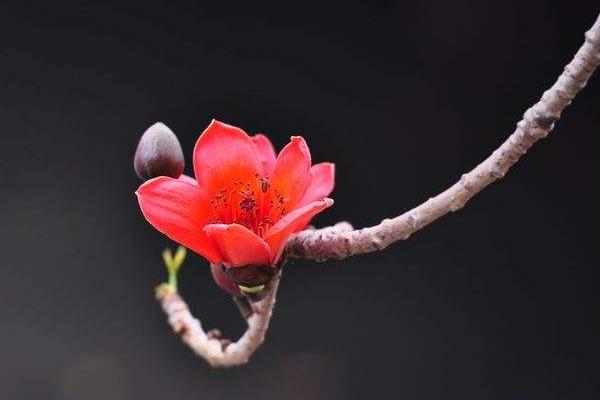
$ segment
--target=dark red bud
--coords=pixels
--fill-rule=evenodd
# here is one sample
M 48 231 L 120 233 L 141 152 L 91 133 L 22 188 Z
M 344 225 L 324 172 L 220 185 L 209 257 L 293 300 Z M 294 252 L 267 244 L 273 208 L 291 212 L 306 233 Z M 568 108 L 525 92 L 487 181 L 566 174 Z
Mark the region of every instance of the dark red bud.
M 182 148 L 176 136 L 167 126 L 160 122 L 157 122 L 146 130 L 140 139 L 134 157 L 134 168 L 137 175 L 143 180 L 147 180 L 159 176 L 166 176 L 177 178 L 183 173 L 185 163 Z

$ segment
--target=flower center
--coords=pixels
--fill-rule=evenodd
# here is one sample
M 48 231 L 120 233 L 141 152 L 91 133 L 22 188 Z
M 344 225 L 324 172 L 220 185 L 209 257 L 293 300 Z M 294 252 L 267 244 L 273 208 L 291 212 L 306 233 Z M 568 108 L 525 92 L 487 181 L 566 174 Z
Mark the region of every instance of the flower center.
M 216 195 L 210 200 L 211 210 L 211 218 L 210 223 L 218 223 L 227 224 L 236 223 L 244 226 L 261 236 L 288 211 L 286 207 L 288 199 L 271 186 L 268 178 L 255 175 L 250 181 L 234 181 L 230 186 L 220 188 Z

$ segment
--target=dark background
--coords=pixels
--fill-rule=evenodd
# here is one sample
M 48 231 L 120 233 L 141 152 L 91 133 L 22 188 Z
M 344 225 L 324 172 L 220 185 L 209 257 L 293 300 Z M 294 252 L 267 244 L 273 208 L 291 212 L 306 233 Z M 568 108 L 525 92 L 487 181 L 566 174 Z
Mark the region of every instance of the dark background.
M 582 42 L 598 11 L 597 1 L 459 1 L 347 2 L 340 5 L 306 2 L 243 5 L 157 2 L 3 4 L 0 10 L 0 89 L 2 198 L 0 330 L 0 398 L 5 399 L 329 399 L 333 398 L 474 399 L 597 399 L 600 394 L 600 273 L 598 269 L 598 147 L 600 143 L 600 79 L 596 75 L 546 140 L 536 146 L 504 179 L 477 196 L 466 208 L 381 253 L 321 264 L 299 261 L 287 266 L 268 340 L 243 369 L 212 370 L 174 337 L 153 297 L 153 288 L 166 278 L 159 252 L 171 243 L 143 221 L 133 194 L 139 183 L 132 170 L 132 157 L 139 135 L 154 121 L 163 121 L 179 135 L 189 164 L 194 141 L 213 116 L 252 132 L 266 132 L 280 148 L 292 133 L 306 137 L 315 161 L 334 161 L 337 167 L 336 205 L 314 221 L 319 226 L 346 219 L 361 227 L 404 211 L 442 190 L 483 159 L 511 133 L 517 120 L 554 80 Z M 193 254 L 182 269 L 182 291 L 207 328 L 218 326 L 229 336 L 236 338 L 245 328 L 229 298 L 213 284 L 205 261 Z

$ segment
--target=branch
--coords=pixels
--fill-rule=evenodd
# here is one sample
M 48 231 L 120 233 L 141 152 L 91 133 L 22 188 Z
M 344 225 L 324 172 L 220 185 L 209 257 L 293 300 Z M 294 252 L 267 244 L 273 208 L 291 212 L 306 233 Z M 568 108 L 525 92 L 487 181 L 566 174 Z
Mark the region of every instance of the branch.
M 345 221 L 330 227 L 308 230 L 298 233 L 289 240 L 286 249 L 286 258 L 302 258 L 320 261 L 330 258 L 340 259 L 352 255 L 381 250 L 399 240 L 407 239 L 410 235 L 448 213 L 459 210 L 475 195 L 491 183 L 505 175 L 512 165 L 516 163 L 534 143 L 547 136 L 565 108 L 585 85 L 600 62 L 600 15 L 593 26 L 586 34 L 584 43 L 553 86 L 543 94 L 540 101 L 527 110 L 511 136 L 485 160 L 448 189 L 411 210 L 391 219 L 386 219 L 376 226 L 355 230 Z M 247 330 L 238 341 L 233 343 L 223 338 L 218 330 L 204 331 L 199 320 L 193 317 L 186 303 L 177 292 L 175 280 L 157 288 L 156 296 L 167 316 L 171 327 L 194 352 L 208 361 L 212 367 L 226 367 L 244 364 L 259 346 L 263 343 L 275 302 L 277 289 L 281 275 L 281 270 L 263 292 L 264 296 L 260 299 L 244 298 L 237 302 L 247 322 Z M 168 272 L 175 275 L 182 260 L 171 267 Z
M 179 335 L 184 343 L 188 345 L 195 353 L 203 358 L 213 367 L 230 367 L 245 364 L 258 347 L 263 343 L 276 300 L 276 293 L 281 275 L 280 271 L 272 280 L 266 289 L 263 297 L 259 300 L 247 298 L 252 309 L 246 319 L 247 323 L 247 330 L 236 343 L 223 338 L 218 330 L 205 332 L 199 320 L 190 313 L 188 306 L 173 286 L 158 286 L 156 296 L 168 318 L 169 323 L 175 333 Z
M 323 229 L 303 231 L 291 238 L 286 247 L 286 256 L 292 258 L 302 258 L 320 261 L 330 258 L 340 259 L 348 256 L 382 250 L 389 245 L 399 240 L 405 240 L 412 234 L 450 212 L 458 211 L 475 195 L 491 183 L 505 175 L 511 166 L 517 162 L 534 143 L 548 135 L 560 117 L 562 112 L 585 85 L 600 62 L 600 15 L 585 36 L 585 42 L 551 88 L 545 92 L 539 101 L 525 112 L 522 120 L 518 122 L 514 133 L 484 161 L 469 172 L 463 175 L 458 182 L 443 192 L 401 215 L 391 219 L 385 219 L 378 225 L 357 230 L 353 230 L 347 222 Z

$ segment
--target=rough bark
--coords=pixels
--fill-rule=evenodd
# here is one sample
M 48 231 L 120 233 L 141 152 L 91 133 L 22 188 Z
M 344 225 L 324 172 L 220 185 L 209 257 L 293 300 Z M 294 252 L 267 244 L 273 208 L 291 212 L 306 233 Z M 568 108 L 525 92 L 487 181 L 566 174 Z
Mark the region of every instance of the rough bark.
M 246 317 L 247 330 L 236 342 L 232 342 L 222 337 L 221 333 L 217 329 L 206 332 L 203 328 L 201 322 L 191 314 L 186 303 L 173 287 L 163 286 L 157 289 L 156 296 L 168 318 L 169 323 L 174 331 L 191 350 L 204 359 L 213 367 L 230 367 L 245 364 L 249 358 L 264 341 L 276 300 L 276 294 L 281 274 L 279 272 L 273 279 L 265 290 L 264 296 L 259 300 L 247 299 L 252 311 Z

